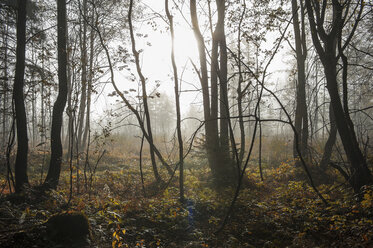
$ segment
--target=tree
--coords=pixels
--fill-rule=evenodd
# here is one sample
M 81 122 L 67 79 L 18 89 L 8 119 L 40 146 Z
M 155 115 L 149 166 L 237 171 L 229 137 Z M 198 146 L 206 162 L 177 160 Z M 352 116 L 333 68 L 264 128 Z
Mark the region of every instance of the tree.
M 12 50 L 13 44 L 11 40 L 13 40 L 12 34 L 11 30 L 13 30 L 14 17 L 15 17 L 13 9 L 5 5 L 1 5 L 0 16 L 0 22 L 2 27 L 1 32 L 1 43 L 3 48 L 0 53 L 1 60 L 1 73 L 0 80 L 2 81 L 1 86 L 0 103 L 2 106 L 0 111 L 1 113 L 1 124 L 2 126 L 1 131 L 2 135 L 1 136 L 2 140 L 1 145 L 3 151 L 5 151 L 7 136 L 9 129 L 9 124 L 11 117 L 11 99 L 10 101 L 11 93 L 11 87 L 8 82 L 10 79 L 9 70 L 9 66 L 12 56 L 10 52 Z
M 220 96 L 220 150 L 224 153 L 225 162 L 230 162 L 226 160 L 229 158 L 229 136 L 228 132 L 229 128 L 229 112 L 228 91 L 228 87 L 227 76 L 228 72 L 227 65 L 227 50 L 225 30 L 225 11 L 226 7 L 225 4 L 226 0 L 217 0 L 216 2 L 218 14 L 218 18 L 215 31 L 212 38 L 216 40 L 219 47 L 219 67 L 214 69 L 218 72 Z
M 330 6 L 327 0 L 323 0 L 321 3 L 317 0 L 306 0 L 306 4 L 313 43 L 323 65 L 327 83 L 326 87 L 329 93 L 337 128 L 347 157 L 350 164 L 351 176 L 349 182 L 355 193 L 359 193 L 362 186 L 373 183 L 373 178 L 366 161 L 360 149 L 356 136 L 353 123 L 350 117 L 347 98 L 347 58 L 343 52 L 349 44 L 354 34 L 363 12 L 364 4 L 362 0 L 357 3 L 352 3 L 349 1 L 343 3 L 337 0 L 333 0 Z M 342 75 L 343 97 L 343 106 L 339 91 L 339 85 L 337 67 L 339 59 L 342 59 Z M 352 30 L 347 29 L 347 23 L 355 14 L 355 19 Z M 329 16 L 331 20 L 326 20 L 327 16 L 327 11 L 331 12 Z M 352 8 L 352 14 L 349 12 Z M 342 35 L 346 35 L 343 39 Z
M 93 80 L 95 75 L 93 61 L 94 63 L 94 58 L 95 38 L 95 34 L 93 29 L 91 28 L 90 36 L 89 37 L 90 41 L 89 66 L 89 72 L 87 84 L 87 104 L 86 117 L 86 121 L 85 128 L 83 136 L 82 147 L 86 147 L 88 137 L 90 133 L 90 118 L 91 104 L 91 100 L 93 88 Z M 94 11 L 92 11 L 90 18 L 90 25 L 93 25 L 95 18 Z
M 17 129 L 17 152 L 15 164 L 15 180 L 16 182 L 15 189 L 17 193 L 21 192 L 24 186 L 28 184 L 27 167 L 28 145 L 27 125 L 25 105 L 24 102 L 24 94 L 23 90 L 24 84 L 25 62 L 26 38 L 26 12 L 27 0 L 17 0 L 18 7 L 17 26 L 17 37 L 16 60 L 16 64 L 15 79 L 13 93 L 13 98 L 15 110 L 15 114 Z
M 51 156 L 49 168 L 47 176 L 44 184 L 48 188 L 56 189 L 58 185 L 61 168 L 63 150 L 62 148 L 61 133 L 63 112 L 66 104 L 67 98 L 67 62 L 66 39 L 66 31 L 67 27 L 66 16 L 66 0 L 57 0 L 57 19 L 58 39 L 57 43 L 58 49 L 58 72 L 59 90 L 57 98 L 53 107 L 53 113 L 51 133 Z
M 136 47 L 133 29 L 132 22 L 132 16 L 133 0 L 130 0 L 130 3 L 128 15 L 128 20 L 132 47 L 132 51 L 135 58 L 135 61 L 137 72 L 140 78 L 142 91 L 142 99 L 144 107 L 144 111 L 146 123 L 147 131 L 150 143 L 154 143 L 153 141 L 153 137 L 151 123 L 150 114 L 148 104 L 148 97 L 146 89 L 146 80 L 142 73 L 140 64 L 139 53 L 136 49 Z M 154 149 L 152 145 L 149 145 L 151 160 L 152 165 L 155 178 L 156 178 L 157 182 L 161 182 L 161 178 L 159 174 L 156 162 L 155 153 Z
M 134 115 L 144 136 L 144 138 L 148 141 L 149 145 L 163 166 L 166 168 L 169 175 L 173 175 L 173 171 L 169 165 L 163 157 L 161 153 L 153 142 L 153 138 L 149 134 L 145 125 L 144 120 L 141 113 L 137 108 L 137 107 L 132 104 L 129 99 L 126 98 L 125 93 L 118 88 L 115 79 L 114 68 L 114 64 L 111 57 L 108 47 L 104 38 L 105 33 L 106 33 L 104 29 L 100 30 L 100 26 L 103 26 L 101 22 L 96 21 L 94 26 L 92 27 L 98 35 L 98 39 L 100 44 L 103 49 L 107 59 L 111 85 L 114 87 L 115 93 L 120 97 L 124 104 Z M 131 20 L 130 25 L 132 27 L 132 13 L 133 1 L 130 1 L 128 14 L 127 18 Z M 98 21 L 98 13 L 96 8 L 95 15 Z M 126 52 L 125 53 L 126 55 L 130 55 Z M 132 40 L 134 42 L 134 36 Z
M 241 167 L 243 161 L 245 150 L 246 145 L 245 134 L 244 118 L 243 117 L 244 111 L 242 101 L 245 93 L 243 89 L 242 90 L 242 86 L 244 79 L 241 62 L 242 57 L 241 44 L 242 35 L 241 33 L 243 20 L 246 12 L 246 4 L 244 0 L 243 4 L 242 13 L 239 18 L 238 30 L 237 47 L 237 52 L 238 60 L 237 64 L 238 70 L 238 74 L 237 98 L 237 105 L 239 120 L 238 119 L 239 124 L 240 134 L 240 142 L 239 163 L 239 167 Z
M 77 148 L 80 150 L 84 149 L 83 143 L 86 142 L 82 140 L 83 136 L 83 127 L 85 123 L 84 120 L 85 111 L 87 103 L 87 67 L 88 63 L 87 56 L 87 22 L 90 20 L 87 20 L 87 0 L 83 0 L 81 14 L 84 20 L 81 23 L 82 29 L 79 35 L 81 54 L 81 88 L 80 103 L 78 117 L 77 143 Z M 80 2 L 79 3 L 79 7 L 81 7 Z
M 175 99 L 176 107 L 176 113 L 177 135 L 179 147 L 179 170 L 180 172 L 179 177 L 180 199 L 181 202 L 184 202 L 184 165 L 183 142 L 181 130 L 181 118 L 180 107 L 179 86 L 178 73 L 176 64 L 175 60 L 174 37 L 174 32 L 173 17 L 169 11 L 169 7 L 168 0 L 165 0 L 165 7 L 166 13 L 169 23 L 171 39 L 171 59 L 173 70 Z
M 306 156 L 307 147 L 308 139 L 308 113 L 306 101 L 306 78 L 305 65 L 307 54 L 307 48 L 305 31 L 305 12 L 303 2 L 302 0 L 299 1 L 300 9 L 300 15 L 301 21 L 299 21 L 298 9 L 298 0 L 292 0 L 293 23 L 295 42 L 295 49 L 297 64 L 297 74 L 296 97 L 296 105 L 294 125 L 295 126 L 298 137 L 299 144 L 296 144 L 295 143 L 295 137 L 293 148 L 294 157 L 298 157 L 299 155 L 296 150 L 296 146 L 299 145 L 300 151 L 303 156 Z
M 227 90 L 227 50 L 225 38 L 224 24 L 225 14 L 225 0 L 216 0 L 218 14 L 218 18 L 216 26 L 212 36 L 211 67 L 210 88 L 211 86 L 211 98 L 210 96 L 206 54 L 205 49 L 205 41 L 200 29 L 197 14 L 196 0 L 190 0 L 190 10 L 192 26 L 197 41 L 200 64 L 200 70 L 198 73 L 202 89 L 206 140 L 206 146 L 209 165 L 216 183 L 231 181 L 232 177 L 236 175 L 233 171 L 233 167 L 229 160 L 229 138 L 228 134 L 229 116 L 229 112 Z M 218 130 L 218 103 L 220 101 L 220 138 Z M 220 99 L 218 98 L 218 79 L 220 84 Z M 220 47 L 220 54 L 218 51 Z M 211 23 L 211 15 L 210 20 Z

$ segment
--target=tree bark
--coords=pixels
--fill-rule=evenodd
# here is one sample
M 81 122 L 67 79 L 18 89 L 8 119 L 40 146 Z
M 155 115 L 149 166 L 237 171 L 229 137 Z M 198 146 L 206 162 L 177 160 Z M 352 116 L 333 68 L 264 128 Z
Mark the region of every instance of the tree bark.
M 243 76 L 241 62 L 241 31 L 242 23 L 246 10 L 246 5 L 244 1 L 244 8 L 241 15 L 239 23 L 238 32 L 238 70 L 239 74 L 237 92 L 237 103 L 239 119 L 240 137 L 240 142 L 239 163 L 239 169 L 240 169 L 242 164 L 246 147 L 245 134 L 245 129 L 244 125 L 243 112 L 242 99 L 245 93 L 245 90 L 242 90 Z M 240 174 L 240 170 L 237 172 Z
M 70 63 L 71 59 L 71 51 L 67 50 L 67 59 L 68 63 L 66 68 L 67 72 L 67 107 L 65 113 L 66 111 L 67 119 L 67 130 L 65 140 L 64 147 L 67 148 L 66 158 L 67 160 L 69 159 L 72 152 L 72 146 L 71 144 L 75 142 L 70 135 L 74 134 L 74 130 L 72 130 L 74 120 L 73 115 L 73 108 L 72 104 L 73 98 L 72 100 L 73 85 L 74 71 L 72 68 Z M 66 45 L 66 46 L 70 46 L 69 41 L 67 38 Z M 66 31 L 66 37 L 69 37 L 68 28 Z
M 190 0 L 190 8 L 192 25 L 195 36 L 197 41 L 200 64 L 200 71 L 199 73 L 202 92 L 204 111 L 206 146 L 207 155 L 212 174 L 215 179 L 219 178 L 218 168 L 219 158 L 219 154 L 218 149 L 219 145 L 217 129 L 215 122 L 218 120 L 212 118 L 210 103 L 207 63 L 205 51 L 205 44 L 204 39 L 200 30 L 198 21 L 196 4 L 196 0 Z M 215 92 L 214 90 L 211 95 L 214 96 Z M 214 61 L 211 62 L 214 63 Z M 217 95 L 217 89 L 216 92 Z
M 228 73 L 227 62 L 228 64 L 227 51 L 226 37 L 225 30 L 225 13 L 226 11 L 225 0 L 216 0 L 217 10 L 218 14 L 218 18 L 215 31 L 215 35 L 218 41 L 219 47 L 219 71 L 218 71 L 220 91 L 220 134 L 219 138 L 220 146 L 219 148 L 220 158 L 219 168 L 220 172 L 220 180 L 228 182 L 233 182 L 236 177 L 234 169 L 233 162 L 230 155 L 229 134 L 229 129 L 230 115 L 229 111 L 228 90 L 228 81 L 227 77 Z M 231 137 L 232 143 L 235 137 Z M 233 143 L 232 146 L 236 146 Z
M 83 16 L 82 20 L 83 30 L 81 34 L 80 42 L 81 54 L 81 67 L 82 71 L 81 76 L 81 92 L 79 110 L 78 119 L 77 142 L 78 142 L 77 147 L 80 151 L 84 151 L 83 142 L 82 137 L 83 139 L 83 128 L 85 124 L 84 120 L 87 101 L 87 22 L 86 24 L 87 16 L 87 0 L 83 0 L 83 7 L 82 5 L 83 10 L 82 12 Z
M 95 40 L 94 31 L 95 30 L 91 29 L 90 38 L 90 48 L 89 69 L 89 76 L 87 84 L 87 104 L 86 121 L 84 133 L 82 143 L 82 147 L 86 147 L 87 143 L 87 139 L 90 128 L 90 120 L 91 102 L 91 98 L 93 86 L 94 70 L 93 66 L 94 54 L 94 48 Z M 91 22 L 91 24 L 93 27 L 95 18 L 94 11 L 92 11 Z
M 228 132 L 229 126 L 228 122 L 229 108 L 228 96 L 227 73 L 227 52 L 225 30 L 224 26 L 225 16 L 225 0 L 216 0 L 218 15 L 218 19 L 215 31 L 215 36 L 218 42 L 219 46 L 220 65 L 218 73 L 219 77 L 220 95 L 220 148 L 223 154 L 224 154 L 225 160 L 229 159 L 229 137 Z
M 61 168 L 63 149 L 62 150 L 61 134 L 61 130 L 63 118 L 63 112 L 66 104 L 67 96 L 67 62 L 66 39 L 67 41 L 66 32 L 67 28 L 66 15 L 66 0 L 57 0 L 57 26 L 58 32 L 57 36 L 58 56 L 58 72 L 59 90 L 58 95 L 53 107 L 53 112 L 51 134 L 51 156 L 49 168 L 47 176 L 44 184 L 47 188 L 56 189 L 58 185 Z
M 25 106 L 24 101 L 24 94 L 23 90 L 24 86 L 25 60 L 26 38 L 26 10 L 27 0 L 18 0 L 17 31 L 16 63 L 15 78 L 13 92 L 13 98 L 15 109 L 15 114 L 17 130 L 17 152 L 15 164 L 15 179 L 16 183 L 15 187 L 16 193 L 21 192 L 24 186 L 28 184 L 27 167 L 28 145 L 27 123 Z
M 324 152 L 322 158 L 320 162 L 320 168 L 325 171 L 327 167 L 330 162 L 331 157 L 334 144 L 335 144 L 337 135 L 337 129 L 333 112 L 333 109 L 331 105 L 330 104 L 329 111 L 330 129 L 329 136 L 324 147 Z
M 191 18 L 193 30 L 197 41 L 200 64 L 200 70 L 199 74 L 202 91 L 204 111 L 207 156 L 213 176 L 218 186 L 222 182 L 227 182 L 234 178 L 233 166 L 230 162 L 229 151 L 229 111 L 227 91 L 227 52 L 224 27 L 225 9 L 225 0 L 216 0 L 218 12 L 218 20 L 212 35 L 211 72 L 211 106 L 210 103 L 210 97 L 206 55 L 205 50 L 205 43 L 204 38 L 199 28 L 196 4 L 196 0 L 190 0 L 190 6 Z M 218 88 L 220 93 L 220 136 L 219 136 L 217 123 L 218 115 Z M 219 79 L 220 88 L 217 83 Z
M 305 65 L 307 54 L 307 49 L 305 37 L 304 14 L 305 16 L 302 0 L 300 0 L 301 20 L 301 26 L 300 24 L 298 12 L 298 5 L 297 0 L 292 0 L 293 23 L 295 42 L 295 48 L 297 63 L 297 74 L 296 97 L 296 105 L 294 126 L 298 135 L 299 143 L 300 150 L 303 157 L 307 157 L 308 133 L 308 112 L 306 102 L 306 86 Z M 297 158 L 299 155 L 296 150 L 295 138 L 294 141 L 293 150 L 294 158 Z
M 9 98 L 8 89 L 8 58 L 8 45 L 9 29 L 9 25 L 7 22 L 5 26 L 4 24 L 3 40 L 4 50 L 4 69 L 3 67 L 4 73 L 4 78 L 2 88 L 3 92 L 2 99 L 3 106 L 2 111 L 3 111 L 2 116 L 2 146 L 5 150 L 7 143 L 8 125 L 8 119 L 7 115 L 8 107 L 8 96 Z M 7 17 L 9 20 L 9 13 L 7 13 Z

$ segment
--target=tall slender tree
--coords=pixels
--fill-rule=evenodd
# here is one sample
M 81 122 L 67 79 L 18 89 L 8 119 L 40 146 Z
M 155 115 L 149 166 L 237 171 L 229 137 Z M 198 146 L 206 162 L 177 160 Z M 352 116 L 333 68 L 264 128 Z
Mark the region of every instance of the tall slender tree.
M 306 156 L 307 145 L 308 141 L 308 113 L 306 99 L 306 66 L 305 64 L 307 56 L 307 48 L 305 31 L 305 14 L 303 0 L 299 0 L 299 7 L 298 4 L 298 0 L 292 0 L 293 24 L 295 44 L 295 49 L 297 64 L 296 104 L 294 125 L 298 136 L 298 140 L 299 144 L 295 144 L 295 138 L 293 148 L 294 157 L 298 157 L 296 146 L 298 145 L 303 156 Z M 299 15 L 299 11 L 300 13 L 300 18 Z
M 176 107 L 176 123 L 177 135 L 179 147 L 179 167 L 180 172 L 179 177 L 180 199 L 181 202 L 184 202 L 184 172 L 183 143 L 182 135 L 181 130 L 181 115 L 180 106 L 179 87 L 178 72 L 175 60 L 175 56 L 174 31 L 173 17 L 169 11 L 169 7 L 168 0 L 165 0 L 165 7 L 166 13 L 169 23 L 171 39 L 171 59 L 173 70 L 175 99 Z
M 366 160 L 361 151 L 355 134 L 354 125 L 351 120 L 348 108 L 347 95 L 347 59 L 344 55 L 343 52 L 348 46 L 352 39 L 363 12 L 364 4 L 363 0 L 356 3 L 349 1 L 343 1 L 333 0 L 331 3 L 326 0 L 321 1 L 315 0 L 305 0 L 313 43 L 323 65 L 327 83 L 326 87 L 329 93 L 336 124 L 346 155 L 350 164 L 351 176 L 349 182 L 355 193 L 359 193 L 362 186 L 373 183 L 373 178 L 367 164 Z M 337 66 L 340 58 L 342 58 L 342 70 L 343 104 L 340 96 Z M 355 13 L 355 22 L 352 25 L 352 29 L 348 31 L 346 27 L 347 21 L 352 20 Z M 330 21 L 326 21 L 328 10 L 332 11 L 329 16 L 332 17 Z M 346 36 L 342 40 L 342 34 Z M 350 13 L 351 8 L 354 13 Z
M 217 184 L 224 182 L 230 182 L 235 175 L 232 164 L 229 158 L 229 114 L 227 82 L 227 52 L 225 32 L 225 0 L 216 0 L 216 4 L 218 16 L 217 22 L 214 31 L 212 33 L 212 41 L 211 62 L 210 83 L 209 80 L 207 66 L 208 63 L 205 50 L 205 40 L 200 30 L 196 2 L 195 0 L 190 0 L 190 9 L 192 26 L 197 42 L 200 62 L 199 77 L 202 89 L 206 139 L 206 147 L 209 164 L 214 178 Z M 212 31 L 212 22 L 211 11 L 209 11 L 210 26 Z M 220 118 L 220 134 L 219 136 L 218 123 L 219 116 Z M 217 114 L 220 106 L 220 116 Z M 209 86 L 212 88 L 210 93 Z
M 213 174 L 217 174 L 215 169 L 218 162 L 217 154 L 218 154 L 216 147 L 218 143 L 218 139 L 216 124 L 215 125 L 216 119 L 212 119 L 213 114 L 211 114 L 210 105 L 209 87 L 207 65 L 207 60 L 205 52 L 205 43 L 204 38 L 201 32 L 199 27 L 199 23 L 197 13 L 196 0 L 190 0 L 190 9 L 192 25 L 195 37 L 197 41 L 199 54 L 200 68 L 199 77 L 202 89 L 203 107 L 204 107 L 203 114 L 204 112 L 206 145 L 207 153 L 209 164 Z M 217 93 L 214 89 L 215 85 L 213 81 L 211 86 L 212 96 L 212 101 Z M 212 56 L 213 58 L 214 54 L 215 47 L 213 47 Z M 211 75 L 212 79 L 210 80 L 214 80 L 214 74 Z M 215 103 L 211 106 L 215 107 Z M 214 64 L 214 59 L 211 63 Z M 213 175 L 216 177 L 219 175 Z
M 239 168 L 242 165 L 245 151 L 246 147 L 245 136 L 245 130 L 243 114 L 244 112 L 242 101 L 243 101 L 244 93 L 245 93 L 242 87 L 244 79 L 243 75 L 241 59 L 242 59 L 241 43 L 242 35 L 241 28 L 242 30 L 242 25 L 246 11 L 246 5 L 244 0 L 243 5 L 242 12 L 240 16 L 238 27 L 237 49 L 238 55 L 238 63 L 237 61 L 238 67 L 238 73 L 239 79 L 238 77 L 237 96 L 237 106 L 239 119 L 240 141 L 239 163 Z
M 57 42 L 58 52 L 58 80 L 59 90 L 58 95 L 53 107 L 53 112 L 51 134 L 51 156 L 49 168 L 47 176 L 45 182 L 45 186 L 48 188 L 56 189 L 58 185 L 61 168 L 63 149 L 62 150 L 61 132 L 63 116 L 63 112 L 66 104 L 67 98 L 67 62 L 66 39 L 67 41 L 66 32 L 67 28 L 66 13 L 66 0 L 57 0 L 57 20 L 58 38 Z
M 15 188 L 16 192 L 21 192 L 24 186 L 28 184 L 27 167 L 28 145 L 27 123 L 25 106 L 24 101 L 24 94 L 23 90 L 24 86 L 25 62 L 26 38 L 26 14 L 27 0 L 18 0 L 17 3 L 18 10 L 17 19 L 17 37 L 16 60 L 15 81 L 13 91 L 13 98 L 15 110 L 15 114 L 17 130 L 17 152 L 15 164 L 15 179 L 16 183 Z
M 91 27 L 90 32 L 91 30 L 89 38 L 90 42 L 89 63 L 89 72 L 87 84 L 87 103 L 86 118 L 86 122 L 83 137 L 82 143 L 82 147 L 86 147 L 87 141 L 90 131 L 90 120 L 91 102 L 93 86 L 94 74 L 95 74 L 93 66 L 94 66 L 93 61 L 94 63 L 94 56 L 95 50 L 94 52 L 95 44 L 95 33 L 93 29 Z M 89 25 L 93 26 L 94 24 L 95 19 L 95 15 L 94 11 L 91 11 L 90 21 L 92 23 Z
M 80 101 L 78 117 L 77 143 L 77 147 L 79 151 L 85 150 L 83 145 L 84 141 L 82 140 L 84 135 L 83 132 L 83 128 L 85 124 L 84 120 L 86 107 L 87 103 L 87 73 L 88 59 L 87 50 L 87 26 L 88 26 L 87 22 L 89 21 L 87 15 L 87 0 L 83 0 L 82 7 L 79 1 L 79 8 L 81 8 L 80 15 L 82 15 L 81 26 L 81 31 L 79 35 L 80 46 L 81 52 L 81 88 Z
M 219 47 L 219 68 L 218 72 L 220 96 L 219 104 L 220 110 L 220 149 L 223 153 L 226 161 L 229 157 L 229 138 L 228 131 L 229 127 L 228 120 L 229 113 L 228 90 L 228 85 L 227 76 L 228 72 L 227 65 L 228 60 L 227 57 L 227 50 L 225 30 L 225 11 L 226 7 L 225 4 L 226 0 L 216 0 L 217 10 L 218 14 L 218 18 L 215 31 L 212 39 L 216 39 Z
M 161 182 L 161 178 L 158 171 L 155 154 L 154 148 L 152 144 L 154 143 L 153 141 L 153 137 L 151 124 L 150 113 L 148 105 L 148 98 L 146 84 L 146 80 L 142 72 L 140 64 L 139 52 L 136 49 L 135 39 L 133 30 L 132 21 L 132 16 L 133 0 L 130 0 L 130 3 L 128 15 L 128 20 L 132 47 L 132 51 L 135 58 L 135 61 L 137 72 L 140 78 L 142 91 L 142 99 L 144 107 L 144 111 L 146 122 L 147 131 L 149 139 L 150 145 L 149 145 L 151 160 L 152 165 L 155 178 L 156 178 L 157 182 Z

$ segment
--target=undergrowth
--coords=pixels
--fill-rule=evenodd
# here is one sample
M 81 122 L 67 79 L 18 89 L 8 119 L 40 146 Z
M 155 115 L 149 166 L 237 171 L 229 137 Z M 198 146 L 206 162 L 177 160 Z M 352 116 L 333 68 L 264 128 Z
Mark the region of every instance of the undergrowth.
M 76 175 L 74 176 L 73 195 L 69 203 L 69 173 L 63 173 L 59 189 L 40 196 L 32 189 L 20 196 L 2 194 L 0 201 L 0 247 L 53 247 L 53 242 L 49 240 L 44 229 L 44 223 L 52 216 L 58 213 L 71 211 L 83 213 L 89 220 L 92 235 L 84 246 L 78 245 L 74 247 L 373 247 L 373 187 L 365 187 L 358 199 L 342 181 L 336 180 L 334 184 L 322 184 L 317 187 L 328 202 L 327 206 L 318 198 L 306 181 L 297 179 L 300 171 L 292 161 L 282 162 L 277 168 L 265 169 L 264 183 L 260 179 L 260 175 L 254 166 L 250 167 L 245 176 L 244 184 L 226 226 L 221 232 L 216 233 L 225 217 L 235 191 L 234 187 L 215 190 L 207 169 L 203 167 L 197 168 L 190 168 L 185 171 L 185 202 L 180 204 L 177 177 L 167 187 L 153 183 L 151 171 L 145 170 L 145 184 L 143 190 L 137 165 L 116 166 L 117 171 L 101 170 L 97 172 L 91 189 L 85 187 L 83 176 L 77 193 Z M 163 178 L 169 177 L 163 173 Z

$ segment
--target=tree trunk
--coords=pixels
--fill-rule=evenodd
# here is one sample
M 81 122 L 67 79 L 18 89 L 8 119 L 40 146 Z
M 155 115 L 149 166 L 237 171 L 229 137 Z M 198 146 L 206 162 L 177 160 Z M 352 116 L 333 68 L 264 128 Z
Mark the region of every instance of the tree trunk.
M 211 102 L 210 109 L 211 113 L 210 115 L 209 126 L 211 126 L 212 144 L 209 145 L 213 151 L 219 151 L 220 149 L 219 137 L 218 124 L 218 106 L 219 106 L 218 102 L 219 98 L 218 82 L 219 62 L 218 57 L 218 41 L 213 32 L 212 37 L 212 42 L 211 61 L 210 82 L 211 90 L 210 95 L 211 93 Z M 215 152 L 218 154 L 220 152 Z M 217 155 L 212 155 L 215 156 Z
M 314 100 L 315 104 L 313 119 L 313 130 L 311 139 L 315 140 L 315 142 L 318 138 L 319 137 L 318 132 L 318 121 L 319 123 L 318 117 L 319 103 L 319 89 L 316 89 L 315 92 Z M 315 59 L 315 87 L 318 87 L 318 60 L 316 56 Z
M 324 8 L 320 9 L 319 1 L 313 1 L 315 9 L 312 7 L 311 0 L 306 0 L 306 4 L 313 42 L 322 62 L 327 82 L 327 89 L 329 93 L 338 131 L 351 168 L 351 178 L 349 182 L 355 193 L 359 193 L 362 186 L 373 183 L 373 178 L 366 161 L 361 151 L 355 135 L 354 125 L 350 120 L 349 113 L 344 111 L 338 90 L 337 71 L 337 63 L 340 56 L 343 56 L 343 49 L 347 47 L 360 20 L 362 9 L 364 6 L 361 0 L 358 15 L 351 31 L 343 46 L 339 43 L 343 42 L 341 37 L 343 29 L 346 25 L 343 10 L 350 8 L 351 1 L 342 6 L 338 1 L 333 1 L 332 11 L 333 13 L 333 20 L 331 24 L 331 31 L 327 33 L 323 27 L 324 21 L 321 17 L 325 17 L 325 14 L 320 15 L 320 11 L 324 11 Z M 347 74 L 344 74 L 343 77 L 343 85 L 347 84 Z M 339 49 L 339 56 L 336 55 L 336 47 L 338 43 Z M 326 6 L 326 0 L 323 0 L 323 6 Z M 314 11 L 316 11 L 316 21 Z M 324 44 L 321 44 L 320 38 Z M 347 95 L 346 91 L 343 95 Z M 347 71 L 342 72 L 347 73 Z
M 320 162 L 320 167 L 324 172 L 330 162 L 331 157 L 333 149 L 333 147 L 336 141 L 337 133 L 337 129 L 333 112 L 332 106 L 330 104 L 329 111 L 330 129 L 329 136 L 324 147 L 324 152 L 322 158 Z
M 215 35 L 219 45 L 220 65 L 219 69 L 220 103 L 220 147 L 221 151 L 224 156 L 225 164 L 224 162 L 223 166 L 227 166 L 227 161 L 229 164 L 229 134 L 228 136 L 229 122 L 228 118 L 229 114 L 228 90 L 227 79 L 227 52 L 225 32 L 224 26 L 225 16 L 225 0 L 216 0 L 218 15 L 218 19 L 215 31 Z
M 307 157 L 307 153 L 308 133 L 308 117 L 306 101 L 306 89 L 305 91 L 306 84 L 305 67 L 305 63 L 307 55 L 307 50 L 305 37 L 304 16 L 304 11 L 303 7 L 302 0 L 300 1 L 302 22 L 300 26 L 297 0 L 292 0 L 293 24 L 295 41 L 295 45 L 297 64 L 297 74 L 296 97 L 296 103 L 295 118 L 294 125 L 298 136 L 299 144 L 295 144 L 295 138 L 294 141 L 293 150 L 294 158 L 297 158 L 299 155 L 296 150 L 296 146 L 298 145 L 300 149 L 301 153 L 303 157 Z
M 87 104 L 86 121 L 84 133 L 82 143 L 82 147 L 86 147 L 88 134 L 90 130 L 90 120 L 91 102 L 91 98 L 93 86 L 94 70 L 93 66 L 94 54 L 94 44 L 95 38 L 93 29 L 91 29 L 90 38 L 90 47 L 89 68 L 89 76 L 87 84 Z M 91 25 L 94 25 L 95 15 L 94 16 L 94 11 L 92 11 L 91 21 Z
M 229 154 L 229 112 L 227 89 L 227 52 L 224 29 L 225 5 L 225 0 L 216 0 L 218 12 L 218 21 L 213 34 L 211 61 L 211 104 L 210 106 L 209 84 L 208 80 L 207 63 L 204 39 L 199 28 L 196 4 L 196 0 L 190 0 L 190 6 L 191 18 L 193 30 L 198 44 L 198 48 L 200 64 L 200 70 L 199 74 L 202 90 L 204 113 L 207 154 L 210 168 L 216 183 L 218 185 L 222 182 L 226 182 L 231 181 L 235 175 L 233 171 L 233 166 L 231 166 Z M 220 87 L 220 138 L 219 136 L 217 123 L 218 113 L 218 92 L 217 79 L 219 79 Z
M 179 147 L 179 163 L 180 173 L 179 178 L 180 198 L 180 202 L 184 202 L 184 171 L 183 165 L 184 167 L 183 148 L 183 142 L 181 130 L 181 118 L 179 93 L 179 84 L 177 68 L 175 60 L 174 38 L 174 34 L 173 17 L 169 11 L 168 0 L 165 0 L 165 8 L 167 17 L 169 21 L 170 30 L 171 36 L 171 58 L 174 76 L 174 87 L 175 97 L 176 109 L 176 113 L 177 121 L 176 119 L 177 129 L 177 135 Z
M 219 176 L 217 172 L 218 157 L 219 153 L 217 148 L 218 146 L 218 138 L 216 130 L 216 125 L 213 123 L 217 121 L 212 118 L 210 107 L 209 87 L 208 82 L 207 61 L 205 51 L 205 46 L 204 39 L 199 28 L 196 6 L 196 0 L 190 0 L 190 5 L 191 19 L 194 33 L 197 41 L 198 47 L 199 56 L 200 64 L 200 70 L 199 74 L 202 91 L 203 102 L 204 112 L 205 128 L 206 146 L 207 155 L 211 171 L 215 179 Z
M 82 20 L 83 30 L 81 34 L 80 44 L 81 52 L 81 67 L 82 71 L 81 76 L 81 93 L 79 110 L 78 119 L 77 142 L 78 142 L 77 147 L 80 151 L 84 151 L 83 142 L 82 137 L 83 139 L 83 128 L 86 122 L 84 120 L 86 106 L 87 100 L 87 22 L 86 24 L 87 16 L 87 0 L 83 0 L 83 16 Z
M 27 0 L 18 0 L 17 33 L 16 63 L 15 79 L 13 93 L 13 98 L 15 109 L 15 114 L 17 130 L 17 152 L 15 164 L 15 180 L 16 182 L 15 189 L 17 193 L 21 192 L 24 186 L 28 184 L 27 167 L 28 145 L 27 125 L 26 112 L 24 102 L 24 94 L 23 90 L 24 84 L 25 60 L 26 36 L 26 6 Z
M 240 139 L 239 165 L 239 170 L 240 169 L 243 161 L 244 156 L 246 147 L 245 138 L 245 129 L 244 125 L 243 112 L 242 99 L 245 93 L 242 89 L 243 78 L 241 60 L 242 60 L 241 55 L 241 30 L 242 24 L 246 10 L 246 5 L 244 1 L 244 8 L 241 15 L 239 23 L 238 32 L 238 70 L 239 74 L 237 92 L 237 103 L 239 119 Z M 238 174 L 240 174 L 240 170 L 238 172 Z
M 66 111 L 67 119 L 67 130 L 64 145 L 65 148 L 67 148 L 66 159 L 67 160 L 69 159 L 72 151 L 71 145 L 74 141 L 71 136 L 74 132 L 74 130 L 72 130 L 74 120 L 72 111 L 73 111 L 72 101 L 73 83 L 73 73 L 74 73 L 70 63 L 71 59 L 71 53 L 68 49 L 66 54 L 68 63 L 66 68 L 67 72 L 67 107 L 65 113 Z M 67 48 L 70 44 L 68 38 L 66 41 Z M 66 29 L 66 37 L 69 37 L 68 29 Z
M 3 106 L 2 121 L 2 147 L 5 151 L 6 145 L 7 147 L 8 121 L 7 113 L 8 109 L 8 79 L 8 48 L 9 24 L 7 23 L 4 27 L 3 37 L 4 53 L 4 59 L 3 57 L 4 63 L 4 77 L 2 90 L 3 90 L 2 100 Z M 7 17 L 9 20 L 9 15 L 7 12 Z
M 158 170 L 155 157 L 155 153 L 152 145 L 151 144 L 154 144 L 153 139 L 150 116 L 147 98 L 146 84 L 146 80 L 142 73 L 139 58 L 139 53 L 136 49 L 134 36 L 132 24 L 132 14 L 133 0 L 131 0 L 128 15 L 128 19 L 131 39 L 132 49 L 135 59 L 137 72 L 140 78 L 142 89 L 142 95 L 144 107 L 144 111 L 146 120 L 146 125 L 150 144 L 149 145 L 152 165 L 155 178 L 157 182 L 161 182 L 161 178 L 158 172 Z
M 342 143 L 348 159 L 351 165 L 352 177 L 350 181 L 351 185 L 356 193 L 360 192 L 361 187 L 365 185 L 373 183 L 372 175 L 368 167 L 365 159 L 359 147 L 355 134 L 355 130 L 348 125 L 348 121 L 342 107 L 342 105 L 338 90 L 336 76 L 336 62 L 332 68 L 328 68 L 324 64 L 327 81 L 327 87 L 331 100 L 331 102 L 336 121 L 336 125 L 341 138 Z
M 66 32 L 67 28 L 66 15 L 66 0 L 57 0 L 57 23 L 58 33 L 57 37 L 58 53 L 58 70 L 59 90 L 57 98 L 55 103 L 53 107 L 53 112 L 51 134 L 51 156 L 49 168 L 48 173 L 46 179 L 44 183 L 47 188 L 56 189 L 58 185 L 61 168 L 63 149 L 62 150 L 61 134 L 61 130 L 63 118 L 63 112 L 66 104 L 67 96 L 67 62 L 66 39 L 67 41 Z

